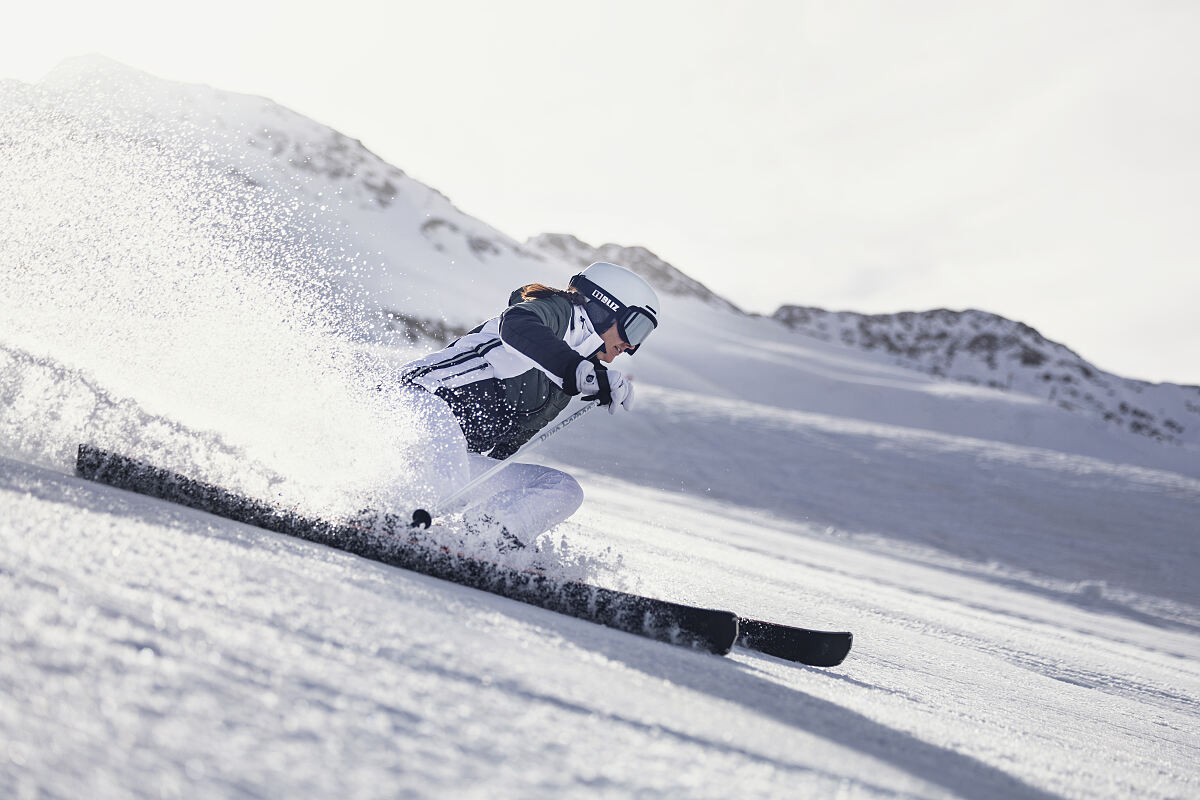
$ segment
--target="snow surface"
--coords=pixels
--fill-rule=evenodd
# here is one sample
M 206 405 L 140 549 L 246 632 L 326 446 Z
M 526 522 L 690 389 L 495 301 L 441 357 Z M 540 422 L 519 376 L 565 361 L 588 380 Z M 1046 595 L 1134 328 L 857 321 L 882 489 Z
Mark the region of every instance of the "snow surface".
M 331 515 L 394 496 L 421 453 L 414 420 L 375 390 L 408 358 L 436 345 L 415 333 L 436 323 L 455 329 L 494 314 L 513 287 L 532 280 L 563 285 L 578 256 L 515 243 L 340 135 L 263 100 L 163 82 L 100 60 L 70 62 L 40 86 L 0 83 L 0 681 L 0 797 L 556 796 L 647 797 L 1193 797 L 1200 794 L 1200 458 L 1194 445 L 1156 442 L 1032 395 L 937 377 L 836 340 L 822 341 L 689 291 L 664 297 L 663 328 L 627 367 L 639 387 L 633 414 L 592 414 L 540 450 L 541 460 L 576 474 L 588 494 L 582 511 L 547 536 L 558 555 L 596 582 L 790 624 L 855 631 L 855 649 L 840 668 L 814 670 L 738 649 L 725 659 L 676 648 L 78 479 L 70 473 L 76 443 L 89 440 L 236 489 Z

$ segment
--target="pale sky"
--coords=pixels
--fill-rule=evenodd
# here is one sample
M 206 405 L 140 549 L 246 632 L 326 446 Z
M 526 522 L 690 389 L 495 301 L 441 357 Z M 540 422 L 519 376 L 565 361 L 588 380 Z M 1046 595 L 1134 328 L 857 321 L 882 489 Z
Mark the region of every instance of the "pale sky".
M 313 2 L 172 4 L 159 2 L 46 3 L 0 14 L 0 77 L 36 81 L 64 58 L 96 52 L 162 77 L 268 97 L 361 141 L 392 164 L 448 195 L 460 208 L 520 240 L 543 231 L 572 233 L 591 243 L 642 244 L 748 310 L 769 313 L 783 302 L 865 312 L 977 307 L 1023 321 L 1110 371 L 1129 377 L 1200 383 L 1200 2 L 697 2 Z

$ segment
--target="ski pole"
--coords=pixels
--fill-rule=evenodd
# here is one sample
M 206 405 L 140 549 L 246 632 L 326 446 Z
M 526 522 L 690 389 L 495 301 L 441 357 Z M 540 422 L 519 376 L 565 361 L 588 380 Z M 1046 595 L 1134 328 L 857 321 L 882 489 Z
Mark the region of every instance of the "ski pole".
M 507 458 L 499 461 L 487 470 L 447 496 L 438 501 L 431 511 L 421 508 L 415 510 L 409 527 L 428 528 L 432 523 L 433 516 L 438 515 L 451 504 L 493 476 L 506 466 L 545 441 L 581 417 L 586 413 L 600 405 L 599 400 L 588 403 L 567 417 L 524 444 L 520 449 Z

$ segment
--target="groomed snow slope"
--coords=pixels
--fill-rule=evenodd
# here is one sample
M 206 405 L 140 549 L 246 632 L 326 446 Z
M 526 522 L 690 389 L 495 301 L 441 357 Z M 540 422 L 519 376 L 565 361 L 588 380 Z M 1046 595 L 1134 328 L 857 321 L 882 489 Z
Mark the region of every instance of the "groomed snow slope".
M 379 306 L 457 324 L 491 315 L 516 282 L 560 282 L 571 266 L 481 241 L 507 241 L 408 178 L 385 209 L 341 179 L 310 170 L 293 186 L 252 143 L 241 170 L 227 171 L 239 136 L 213 138 L 217 156 L 180 161 L 212 101 L 251 110 L 264 103 L 203 90 L 127 80 L 137 91 L 161 90 L 189 114 L 185 130 L 114 119 L 92 107 L 98 89 L 77 93 L 69 69 L 53 90 L 4 85 L 0 167 L 0 265 L 0 797 L 526 796 L 755 797 L 1188 797 L 1200 793 L 1200 528 L 1200 461 L 1193 447 L 1154 443 L 1026 396 L 945 381 L 692 298 L 665 297 L 663 328 L 627 367 L 638 380 L 636 411 L 617 418 L 596 412 L 544 448 L 542 458 L 579 476 L 588 498 L 580 514 L 551 534 L 559 555 L 596 582 L 792 624 L 854 630 L 856 647 L 841 668 L 813 670 L 736 649 L 727 659 L 681 650 L 72 477 L 74 444 L 91 441 L 238 489 L 331 514 L 390 496 L 420 453 L 411 418 L 373 389 L 420 349 L 377 324 Z M 319 135 L 285 114 L 275 113 L 290 143 Z M 434 208 L 465 237 L 410 217 Z
M 646 592 L 726 606 L 784 621 L 854 628 L 857 648 L 841 669 L 808 669 L 742 651 L 724 659 L 673 648 L 194 512 L 99 487 L 6 459 L 0 466 L 4 630 L 0 724 L 8 759 L 0 773 L 6 796 L 405 796 L 742 796 L 1183 797 L 1196 792 L 1197 705 L 1200 701 L 1194 624 L 1154 622 L 1119 613 L 1091 592 L 1041 591 L 968 563 L 903 548 L 890 552 L 826 534 L 803 522 L 585 475 L 590 501 L 565 535 L 580 546 L 616 546 Z

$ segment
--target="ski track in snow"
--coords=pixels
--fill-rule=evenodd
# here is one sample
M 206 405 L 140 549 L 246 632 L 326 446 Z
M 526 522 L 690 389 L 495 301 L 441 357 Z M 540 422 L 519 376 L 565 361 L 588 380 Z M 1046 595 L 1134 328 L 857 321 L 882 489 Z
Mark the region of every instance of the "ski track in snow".
M 51 794 L 218 794 L 251 797 L 284 794 L 558 796 L 575 792 L 618 795 L 919 797 L 1183 796 L 1197 788 L 1198 634 L 1127 620 L 906 555 L 899 557 L 765 514 L 584 474 L 592 508 L 567 533 L 582 545 L 617 542 L 646 592 L 797 624 L 855 630 L 856 648 L 842 668 L 808 669 L 738 649 L 726 660 L 669 647 L 195 512 L 7 460 L 0 463 L 4 550 L 0 573 L 6 627 L 2 724 L 9 756 L 0 790 L 18 797 L 35 785 Z M 628 521 L 617 529 L 605 523 L 613 513 Z

